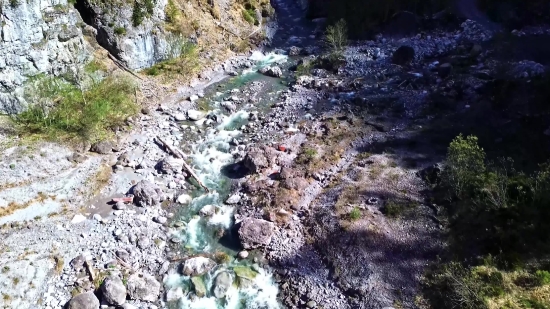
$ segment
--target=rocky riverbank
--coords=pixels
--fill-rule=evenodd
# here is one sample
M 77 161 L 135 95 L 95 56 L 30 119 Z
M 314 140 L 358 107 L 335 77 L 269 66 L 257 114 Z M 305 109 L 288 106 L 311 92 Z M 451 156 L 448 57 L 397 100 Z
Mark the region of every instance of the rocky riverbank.
M 0 256 L 2 305 L 15 308 L 116 308 L 351 308 L 422 308 L 425 304 L 420 291 L 423 272 L 444 248 L 445 223 L 439 218 L 439 208 L 425 199 L 431 173 L 436 173 L 449 137 L 464 126 L 442 126 L 438 119 L 443 113 L 476 120 L 487 113 L 484 89 L 504 72 L 507 78 L 522 83 L 544 73 L 544 66 L 531 59 L 495 58 L 496 45 L 490 41 L 493 34 L 474 22 L 450 23 L 445 30 L 429 30 L 411 37 L 394 38 L 381 35 L 372 41 L 356 42 L 345 50 L 340 65 L 327 67 L 322 48 L 314 44 L 319 35 L 317 23 L 290 23 L 300 17 L 300 11 L 285 2 L 277 2 L 277 9 L 290 13 L 282 18 L 283 28 L 273 41 L 277 48 L 273 53 L 233 58 L 209 72 L 207 82 L 195 84 L 161 105 L 145 108 L 131 121 L 133 132 L 115 142 L 104 142 L 91 147 L 97 154 L 70 153 L 66 148 L 45 144 L 35 148 L 12 147 L 4 151 L 1 171 L 3 205 L 2 252 Z M 79 176 L 102 165 L 105 170 L 91 181 Z M 516 38 L 535 30 L 514 31 Z M 490 114 L 501 122 L 510 115 Z M 40 163 L 41 169 L 29 169 L 33 162 Z

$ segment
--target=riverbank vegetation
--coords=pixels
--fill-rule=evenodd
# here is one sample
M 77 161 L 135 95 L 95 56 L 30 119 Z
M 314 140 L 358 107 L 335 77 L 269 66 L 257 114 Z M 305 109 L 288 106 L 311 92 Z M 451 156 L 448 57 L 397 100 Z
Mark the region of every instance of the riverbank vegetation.
M 434 200 L 437 204 L 445 205 L 448 218 L 449 252 L 426 276 L 426 290 L 434 308 L 550 308 L 550 264 L 548 260 L 550 253 L 550 242 L 548 238 L 550 229 L 550 164 L 542 164 L 537 172 L 530 174 L 515 170 L 513 160 L 506 158 L 489 159 L 475 136 L 458 136 L 451 142 L 440 184 L 434 189 Z

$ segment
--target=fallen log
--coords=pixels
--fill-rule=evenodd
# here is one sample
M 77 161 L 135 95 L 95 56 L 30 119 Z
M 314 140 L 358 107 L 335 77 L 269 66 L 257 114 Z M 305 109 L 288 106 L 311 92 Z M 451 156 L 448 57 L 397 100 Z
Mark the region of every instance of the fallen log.
M 185 155 L 178 149 L 173 147 L 164 141 L 164 140 L 157 136 L 157 140 L 173 155 L 178 158 L 183 159 L 185 159 Z M 183 160 L 183 166 L 185 170 L 189 173 L 206 192 L 209 193 L 210 191 L 206 186 L 199 178 L 189 165 Z
M 133 196 L 131 197 L 114 198 L 113 197 L 112 202 L 115 203 L 121 202 L 125 203 L 128 203 L 133 202 Z

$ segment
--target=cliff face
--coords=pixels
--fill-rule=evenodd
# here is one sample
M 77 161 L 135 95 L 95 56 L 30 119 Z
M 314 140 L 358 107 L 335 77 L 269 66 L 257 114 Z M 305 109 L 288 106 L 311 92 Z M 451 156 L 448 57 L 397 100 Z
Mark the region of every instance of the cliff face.
M 91 48 L 82 35 L 82 30 L 85 25 L 77 12 L 69 6 L 66 0 L 12 0 L 0 2 L 0 112 L 17 112 L 23 107 L 22 100 L 23 93 L 22 86 L 28 77 L 43 73 L 55 75 L 60 75 L 70 71 L 74 72 L 91 58 Z

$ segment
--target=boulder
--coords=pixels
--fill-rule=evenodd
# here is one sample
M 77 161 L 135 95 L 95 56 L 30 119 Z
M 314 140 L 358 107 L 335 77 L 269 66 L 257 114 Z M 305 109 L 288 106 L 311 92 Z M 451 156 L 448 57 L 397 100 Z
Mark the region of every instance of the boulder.
M 191 278 L 191 282 L 193 283 L 193 288 L 194 286 L 195 293 L 198 297 L 202 297 L 206 296 L 206 291 L 207 293 L 206 287 L 202 278 L 198 276 L 196 276 Z
M 297 56 L 301 54 L 302 50 L 302 49 L 296 46 L 291 46 L 288 51 L 289 56 Z
M 133 202 L 138 206 L 144 207 L 159 204 L 162 198 L 162 190 L 155 184 L 151 182 L 146 180 L 142 180 L 135 185 L 133 189 L 133 193 L 134 197 Z
M 213 205 L 205 205 L 204 208 L 203 206 L 199 212 L 200 217 L 201 216 L 208 217 L 214 215 L 216 211 L 216 207 Z
M 68 309 L 98 309 L 100 305 L 100 303 L 97 297 L 91 292 L 86 292 L 88 293 L 82 293 L 75 296 L 69 301 L 66 307 Z
M 113 152 L 114 143 L 110 141 L 106 140 L 102 140 L 104 141 L 100 141 L 93 144 L 92 145 L 90 149 L 93 153 L 94 152 L 101 154 L 108 154 Z
M 245 259 L 249 256 L 249 252 L 245 250 L 241 251 L 238 254 L 239 259 Z
M 243 160 L 243 165 L 252 173 L 258 173 L 263 169 L 268 167 L 269 165 L 267 158 L 266 158 L 264 150 L 260 148 L 251 148 L 248 152 Z
M 187 204 L 191 202 L 192 201 L 192 197 L 190 195 L 186 194 L 182 194 L 177 198 L 177 202 L 181 204 Z
M 274 232 L 274 224 L 265 220 L 252 218 L 245 218 L 240 224 L 238 231 L 239 238 L 241 243 L 242 247 L 246 249 L 252 249 L 268 245 L 271 241 L 272 236 Z
M 183 263 L 183 274 L 187 276 L 200 276 L 206 273 L 216 266 L 216 262 L 211 259 L 204 257 L 198 257 L 190 258 Z
M 400 47 L 393 53 L 392 58 L 392 63 L 398 65 L 405 65 L 409 63 L 413 60 L 415 56 L 415 52 L 413 48 L 409 46 L 403 46 Z
M 144 273 L 136 273 L 131 275 L 128 279 L 127 285 L 128 295 L 130 299 L 135 300 L 148 301 L 153 302 L 158 300 L 160 293 L 161 284 L 152 276 L 148 274 Z
M 225 202 L 225 203 L 230 205 L 239 203 L 241 199 L 241 196 L 238 194 L 234 194 L 228 198 Z
M 194 110 L 188 110 L 187 113 L 188 118 L 193 121 L 197 121 L 204 118 L 205 117 L 205 113 L 200 111 Z
M 102 296 L 102 300 L 108 304 L 118 306 L 123 304 L 126 300 L 126 292 L 127 294 L 126 288 L 123 283 L 121 279 L 117 276 L 108 276 L 103 282 L 100 288 Z
M 174 174 L 182 171 L 183 167 L 183 159 L 177 158 L 175 158 L 171 156 L 168 156 L 161 160 L 157 163 L 156 168 L 161 172 L 165 174 Z
M 233 280 L 232 275 L 227 272 L 223 271 L 225 272 L 220 272 L 216 277 L 214 281 L 213 289 L 213 293 L 216 298 L 224 298 L 229 288 L 232 284 Z
M 267 76 L 279 78 L 282 76 L 282 70 L 277 66 L 272 66 L 274 67 L 268 66 L 266 67 L 264 67 L 259 70 L 260 73 Z
M 443 63 L 445 64 L 441 64 L 437 69 L 438 74 L 441 78 L 445 78 L 449 76 L 451 73 L 453 68 L 451 64 L 449 63 Z

